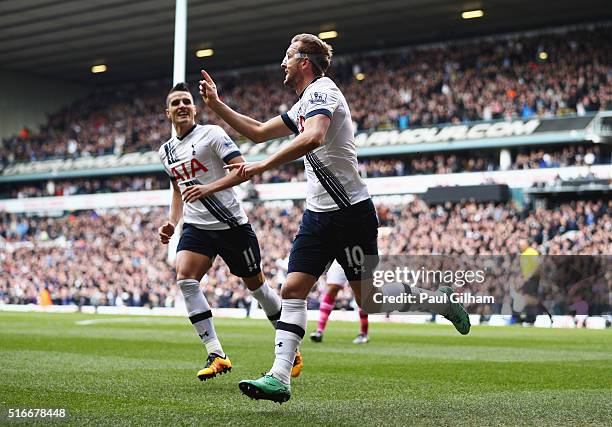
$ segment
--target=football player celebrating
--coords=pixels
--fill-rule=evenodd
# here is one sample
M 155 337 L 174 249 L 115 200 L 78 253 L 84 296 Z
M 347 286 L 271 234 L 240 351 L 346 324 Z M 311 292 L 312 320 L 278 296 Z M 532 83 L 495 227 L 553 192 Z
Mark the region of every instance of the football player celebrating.
M 291 397 L 290 374 L 295 354 L 304 336 L 307 319 L 306 297 L 330 261 L 336 259 L 344 270 L 355 295 L 356 302 L 361 306 L 361 288 L 371 295 L 373 270 L 377 264 L 378 254 L 377 242 L 378 218 L 366 185 L 359 174 L 351 114 L 344 96 L 336 85 L 325 73 L 331 64 L 332 52 L 331 46 L 312 34 L 299 34 L 293 38 L 281 64 L 285 75 L 284 84 L 296 92 L 299 99 L 288 112 L 262 123 L 233 110 L 220 100 L 214 82 L 206 72 L 202 71 L 203 78 L 200 82 L 200 92 L 207 106 L 238 132 L 255 142 L 261 142 L 295 133 L 296 138 L 265 160 L 251 163 L 233 163 L 227 168 L 237 170 L 240 177 L 247 178 L 304 156 L 307 181 L 306 208 L 290 253 L 287 279 L 281 288 L 282 306 L 281 317 L 276 326 L 275 347 L 275 358 L 272 368 L 259 379 L 240 381 L 239 386 L 243 393 L 253 398 L 285 402 Z M 437 304 L 434 310 L 450 319 L 458 330 L 465 335 L 469 330 L 469 317 L 458 303 Z M 412 287 L 408 292 L 431 292 Z
M 206 364 L 196 375 L 202 381 L 231 370 L 232 363 L 223 350 L 214 328 L 211 309 L 199 285 L 202 278 L 211 267 L 216 254 L 224 260 L 232 274 L 241 277 L 274 326 L 281 316 L 281 300 L 275 291 L 267 285 L 260 267 L 261 258 L 258 240 L 248 221 L 246 214 L 231 187 L 245 181 L 236 172 L 228 173 L 224 168 L 225 164 L 239 164 L 245 161 L 238 148 L 221 127 L 212 125 L 199 125 L 195 123 L 196 108 L 187 84 L 179 83 L 170 90 L 166 102 L 166 114 L 173 124 L 176 134 L 160 147 L 159 154 L 164 168 L 170 177 L 172 188 L 169 220 L 159 228 L 159 240 L 166 245 L 174 233 L 177 224 L 183 216 L 184 224 L 178 245 L 176 261 L 177 283 L 183 295 L 189 318 L 208 353 Z M 292 376 L 298 376 L 302 367 L 301 356 L 298 351 L 292 369 Z

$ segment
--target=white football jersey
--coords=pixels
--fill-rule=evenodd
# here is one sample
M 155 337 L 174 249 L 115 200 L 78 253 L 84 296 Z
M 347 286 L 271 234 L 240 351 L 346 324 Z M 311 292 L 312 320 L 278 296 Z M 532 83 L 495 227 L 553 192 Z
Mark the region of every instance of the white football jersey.
M 307 182 L 307 195 L 306 199 L 307 209 L 318 212 L 332 211 L 344 208 L 370 198 L 367 187 L 358 172 L 358 165 L 351 114 L 347 103 L 342 93 L 333 81 L 327 77 L 322 77 L 314 80 L 303 92 L 298 102 L 286 113 L 281 116 L 285 124 L 296 134 L 303 133 L 305 120 L 317 114 L 323 114 L 329 117 L 331 121 L 323 145 L 307 154 L 304 159 Z
M 160 147 L 159 153 L 162 163 L 171 180 L 176 180 L 181 192 L 188 186 L 199 184 L 209 184 L 225 176 L 228 172 L 223 168 L 227 162 L 233 158 L 242 155 L 234 142 L 221 127 L 214 125 L 196 125 L 181 138 L 174 136 Z M 237 199 L 233 189 L 229 188 L 191 203 L 184 203 L 183 210 L 184 222 L 202 229 L 213 230 L 221 230 L 226 229 L 247 223 L 248 219 L 246 213 Z

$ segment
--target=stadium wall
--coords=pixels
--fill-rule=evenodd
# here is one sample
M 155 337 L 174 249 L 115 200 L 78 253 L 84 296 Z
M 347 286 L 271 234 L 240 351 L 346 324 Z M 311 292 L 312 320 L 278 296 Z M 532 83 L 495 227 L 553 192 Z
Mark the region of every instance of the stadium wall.
M 90 88 L 84 85 L 54 80 L 30 74 L 19 73 L 0 69 L 0 112 L 0 138 L 9 137 L 19 133 L 24 127 L 34 130 L 47 121 L 47 115 L 53 113 L 90 92 Z

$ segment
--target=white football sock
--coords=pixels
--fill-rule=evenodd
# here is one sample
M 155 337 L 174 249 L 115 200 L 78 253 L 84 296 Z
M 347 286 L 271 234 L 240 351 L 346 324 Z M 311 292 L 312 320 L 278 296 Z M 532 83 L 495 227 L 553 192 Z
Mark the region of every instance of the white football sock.
M 199 287 L 199 282 L 193 279 L 177 280 L 178 284 L 184 297 L 185 303 L 189 318 L 201 340 L 205 346 L 208 354 L 215 353 L 223 357 L 225 356 L 215 331 L 212 318 L 212 313 L 209 305 L 202 291 Z
M 421 311 L 432 311 L 438 314 L 444 315 L 448 313 L 450 308 L 450 301 L 447 295 L 439 291 L 431 291 L 416 287 L 412 287 L 406 286 L 416 298 L 417 302 L 411 306 L 413 309 Z M 429 302 L 430 298 L 433 301 L 445 301 L 443 302 Z M 423 300 L 421 303 L 421 297 Z
M 258 301 L 274 328 L 277 322 L 280 318 L 281 314 L 281 300 L 278 294 L 264 282 L 259 288 L 251 292 L 254 298 Z
M 307 306 L 306 300 L 298 299 L 283 299 L 281 316 L 276 326 L 275 347 L 275 361 L 269 373 L 281 381 L 286 384 L 290 384 L 291 373 L 296 353 L 302 339 L 303 339 L 307 322 Z

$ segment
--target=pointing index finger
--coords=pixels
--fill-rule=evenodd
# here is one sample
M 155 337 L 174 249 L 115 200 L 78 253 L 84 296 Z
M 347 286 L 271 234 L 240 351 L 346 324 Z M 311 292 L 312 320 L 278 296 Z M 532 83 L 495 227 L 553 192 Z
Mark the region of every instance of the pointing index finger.
M 213 82 L 212 78 L 210 76 L 205 70 L 201 70 L 201 74 L 204 79 L 205 79 L 207 83 L 212 84 Z

